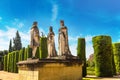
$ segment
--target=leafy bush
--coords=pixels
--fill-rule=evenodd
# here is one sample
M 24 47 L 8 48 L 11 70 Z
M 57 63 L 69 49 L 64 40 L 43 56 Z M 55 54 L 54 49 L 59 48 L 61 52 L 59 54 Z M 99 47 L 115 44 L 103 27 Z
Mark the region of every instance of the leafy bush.
M 82 67 L 83 71 L 82 69 L 83 72 L 82 73 L 83 77 L 85 77 L 87 73 L 86 68 L 86 61 L 85 48 L 85 39 L 83 38 L 78 38 L 78 42 L 77 51 L 77 56 L 79 56 L 79 57 L 83 62 L 84 66 Z
M 116 68 L 116 71 L 119 75 L 120 73 L 120 43 L 114 43 L 113 46 L 114 59 Z
M 45 37 L 41 37 L 40 40 L 40 59 L 45 58 L 48 56 L 47 41 L 47 38 Z
M 32 47 L 31 49 L 29 45 L 28 44 L 27 51 L 27 58 L 31 58 L 32 56 Z
M 4 71 L 7 71 L 7 55 L 4 55 Z
M 113 76 L 113 71 L 112 73 L 113 68 L 112 63 L 112 55 L 113 53 L 112 48 L 112 44 L 111 37 L 109 36 L 102 35 L 100 36 L 96 36 L 92 38 L 93 46 L 94 50 L 95 62 L 95 72 L 96 76 L 103 77 L 108 77 Z
M 19 51 L 15 51 L 14 56 L 14 67 L 13 70 L 14 68 L 13 72 L 15 73 L 18 73 L 18 69 L 17 65 L 19 56 Z
M 25 48 L 22 48 L 19 52 L 19 61 L 23 61 L 24 59 L 25 52 Z

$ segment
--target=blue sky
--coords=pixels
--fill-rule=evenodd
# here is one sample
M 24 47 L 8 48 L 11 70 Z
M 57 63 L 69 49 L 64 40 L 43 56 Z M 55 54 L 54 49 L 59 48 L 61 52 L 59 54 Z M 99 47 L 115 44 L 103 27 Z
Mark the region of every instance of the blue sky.
M 93 53 L 92 43 L 91 41 L 93 36 L 100 35 L 109 35 L 112 37 L 112 41 L 115 42 L 119 42 L 120 40 L 120 0 L 0 0 L 0 50 L 8 49 L 9 41 L 11 39 L 14 37 L 17 30 L 19 31 L 21 36 L 23 47 L 26 47 L 29 43 L 30 35 L 29 31 L 32 25 L 33 21 L 37 21 L 38 22 L 39 30 L 43 32 L 44 32 L 45 35 L 47 35 L 49 27 L 49 26 L 53 26 L 54 31 L 56 35 L 55 34 L 56 47 L 57 49 L 58 43 L 58 30 L 60 26 L 60 20 L 64 20 L 65 24 L 68 28 L 69 40 L 70 47 L 72 54 L 76 55 L 77 39 L 79 37 L 84 37 L 86 40 L 86 53 L 87 58 L 91 53 Z

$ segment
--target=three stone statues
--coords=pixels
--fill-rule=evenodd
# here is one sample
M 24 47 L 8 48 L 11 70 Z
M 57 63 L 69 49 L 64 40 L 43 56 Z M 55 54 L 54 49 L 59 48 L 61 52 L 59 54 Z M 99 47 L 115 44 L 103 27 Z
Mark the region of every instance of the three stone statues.
M 61 26 L 59 30 L 58 45 L 59 56 L 68 56 L 70 55 L 71 57 L 71 53 L 69 48 L 68 39 L 68 33 L 67 28 L 68 27 L 64 26 L 64 22 L 62 19 L 60 22 L 60 26 Z M 31 30 L 31 40 L 30 45 L 32 49 L 32 57 L 35 57 L 36 51 L 38 49 L 36 48 L 40 46 L 40 40 L 39 42 L 40 39 L 39 30 L 37 26 L 37 22 L 34 22 L 32 27 Z M 48 58 L 53 57 L 54 57 L 58 56 L 57 53 L 57 52 L 55 48 L 55 44 L 54 37 L 55 35 L 51 26 L 50 25 L 49 32 L 47 38 L 48 53 Z

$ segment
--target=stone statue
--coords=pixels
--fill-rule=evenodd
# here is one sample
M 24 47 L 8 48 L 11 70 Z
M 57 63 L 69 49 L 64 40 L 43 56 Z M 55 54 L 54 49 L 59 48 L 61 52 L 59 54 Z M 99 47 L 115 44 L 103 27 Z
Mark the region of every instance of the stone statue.
M 59 45 L 58 49 L 59 51 L 59 55 L 63 56 L 66 55 L 64 56 L 71 55 L 71 53 L 69 48 L 68 39 L 68 35 L 67 28 L 68 27 L 64 26 L 64 21 L 62 19 L 60 22 L 61 29 L 60 27 L 59 32 L 59 36 L 58 41 Z
M 39 30 L 37 26 L 37 22 L 33 22 L 33 25 L 31 29 L 31 38 L 30 45 L 32 49 L 32 58 L 35 58 L 37 47 L 39 47 L 40 43 L 39 41 L 40 39 Z
M 49 32 L 47 38 L 48 50 L 48 58 L 52 57 L 56 57 L 57 55 L 56 49 L 55 48 L 55 44 L 54 37 L 55 35 L 51 26 L 50 25 Z

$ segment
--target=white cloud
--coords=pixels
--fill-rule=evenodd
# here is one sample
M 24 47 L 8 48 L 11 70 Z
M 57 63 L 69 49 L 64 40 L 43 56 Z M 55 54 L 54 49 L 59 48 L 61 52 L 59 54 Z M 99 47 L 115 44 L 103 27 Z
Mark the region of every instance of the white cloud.
M 4 49 L 8 50 L 9 43 L 10 39 L 12 39 L 15 34 L 16 30 L 15 28 L 11 28 L 8 26 L 6 26 L 7 30 L 8 31 L 0 30 L 0 50 L 6 50 Z
M 69 36 L 69 41 L 78 41 L 76 40 L 80 37 L 78 36 L 74 36 L 76 37 Z
M 77 56 L 77 44 L 73 44 L 69 46 L 70 50 L 72 55 Z
M 85 36 L 86 43 L 87 42 L 93 41 L 92 40 L 93 35 L 92 37 L 92 35 L 89 35 Z
M 24 23 L 18 19 L 16 18 L 15 18 L 12 23 L 14 27 L 15 26 L 17 27 L 20 28 L 24 27 Z
M 11 38 L 12 39 L 12 41 L 15 36 L 17 29 L 15 28 L 9 27 L 11 26 L 6 26 L 7 31 L 6 29 L 6 31 L 2 30 L 0 30 L 0 50 L 8 50 L 9 46 L 9 42 Z M 25 47 L 29 44 L 29 40 L 30 38 L 29 33 L 27 33 L 19 31 L 20 37 L 21 35 L 21 39 L 23 46 L 24 47 Z
M 19 24 L 18 22 L 18 27 L 21 28 L 24 26 L 24 23 L 20 22 Z
M 88 58 L 90 54 L 91 54 L 95 51 L 93 51 L 92 41 L 92 37 L 94 36 L 90 35 L 86 35 L 85 37 L 86 45 L 86 58 Z M 76 37 L 69 36 L 69 41 L 71 53 L 74 55 L 77 55 L 77 39 L 81 36 L 74 36 Z
M 69 38 L 69 47 L 72 54 L 72 55 L 76 56 L 77 54 L 77 41 L 80 36 L 73 36 L 75 37 L 72 36 L 67 37 Z M 86 35 L 85 37 L 86 43 L 86 58 L 88 58 L 90 54 L 91 54 L 95 51 L 93 51 L 92 42 L 92 37 L 94 36 L 90 35 Z M 56 49 L 58 52 L 58 34 L 56 34 L 55 37 L 55 43 Z
M 53 4 L 52 9 L 52 19 L 50 20 L 55 21 L 56 20 L 58 13 L 58 5 L 57 4 Z
M 92 42 L 92 39 L 93 35 L 87 35 L 86 37 L 85 35 L 86 45 L 86 57 L 89 58 L 89 55 L 94 53 Z

